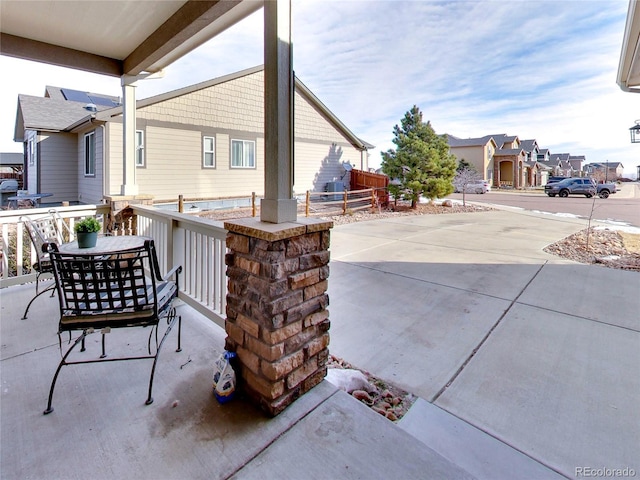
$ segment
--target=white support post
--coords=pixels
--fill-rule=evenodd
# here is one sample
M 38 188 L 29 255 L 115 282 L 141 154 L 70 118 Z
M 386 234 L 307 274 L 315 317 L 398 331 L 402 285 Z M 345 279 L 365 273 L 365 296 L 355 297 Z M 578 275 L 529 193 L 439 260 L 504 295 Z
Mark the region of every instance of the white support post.
M 297 203 L 293 196 L 293 150 L 294 134 L 293 130 L 294 80 L 292 65 L 291 21 L 291 0 L 265 0 L 264 5 L 264 43 L 265 125 L 265 194 L 261 202 L 260 217 L 261 221 L 273 223 L 295 222 L 297 218 Z
M 121 77 L 121 82 L 123 94 L 123 183 L 121 187 L 121 195 L 138 195 L 138 186 L 136 183 L 136 168 L 135 164 L 136 150 L 136 141 L 135 137 L 136 127 L 136 99 L 135 90 L 137 77 L 125 75 Z

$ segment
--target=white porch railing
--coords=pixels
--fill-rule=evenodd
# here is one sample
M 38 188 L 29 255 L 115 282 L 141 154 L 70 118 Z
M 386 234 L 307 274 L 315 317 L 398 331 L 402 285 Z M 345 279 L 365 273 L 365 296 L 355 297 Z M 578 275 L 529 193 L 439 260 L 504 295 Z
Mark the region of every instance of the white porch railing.
M 156 244 L 161 271 L 167 271 L 171 266 L 179 264 L 183 266 L 183 273 L 180 278 L 180 287 L 179 298 L 187 304 L 223 328 L 226 315 L 226 298 L 227 290 L 225 257 L 226 251 L 226 231 L 221 222 L 211 220 L 159 209 L 153 207 L 136 205 L 132 207 L 137 219 L 137 234 L 152 237 Z M 0 279 L 0 288 L 31 282 L 36 278 L 30 267 L 36 260 L 35 252 L 19 219 L 23 215 L 45 215 L 48 208 L 0 211 L 0 228 L 2 232 L 2 253 Z M 69 222 L 71 229 L 78 218 L 92 215 L 103 216 L 109 213 L 109 205 L 81 205 L 83 206 L 55 207 L 62 218 Z
M 35 250 L 20 219 L 21 216 L 42 216 L 47 214 L 49 208 L 36 208 L 32 209 L 4 210 L 0 211 L 0 226 L 2 242 L 1 248 L 0 275 L 0 288 L 31 282 L 35 281 L 36 275 L 31 266 L 38 261 Z M 109 213 L 109 205 L 78 205 L 65 207 L 56 207 L 56 210 L 64 220 L 68 223 L 73 241 L 73 226 L 77 220 L 89 216 L 96 216 L 104 221 L 105 216 Z
M 152 206 L 131 206 L 137 218 L 137 234 L 152 237 L 156 244 L 161 271 L 166 271 L 173 265 L 183 265 L 183 274 L 180 279 L 180 287 L 179 298 L 223 328 L 226 316 L 226 299 L 227 289 L 225 257 L 227 232 L 221 222 L 159 209 Z

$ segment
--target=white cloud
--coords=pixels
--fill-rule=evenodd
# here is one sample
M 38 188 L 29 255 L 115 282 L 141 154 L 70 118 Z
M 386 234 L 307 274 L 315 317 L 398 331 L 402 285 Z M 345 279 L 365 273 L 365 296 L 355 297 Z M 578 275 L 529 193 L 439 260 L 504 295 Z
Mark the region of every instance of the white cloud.
M 615 83 L 627 7 L 626 2 L 594 1 L 458 1 L 454 2 L 418 1 L 343 1 L 293 0 L 294 68 L 298 76 L 356 135 L 378 147 L 371 155 L 372 164 L 379 163 L 379 152 L 392 147 L 392 128 L 415 103 L 439 133 L 449 133 L 462 137 L 502 133 L 537 139 L 542 148 L 586 156 L 588 161 L 621 161 L 631 173 L 639 163 L 640 145 L 630 144 L 628 129 L 640 115 L 640 96 L 622 92 Z M 138 97 L 145 98 L 263 63 L 261 10 L 168 68 L 165 79 L 139 82 Z M 0 144 L 1 151 L 20 151 L 20 146 L 11 142 L 18 93 L 42 95 L 47 84 L 119 95 L 119 80 L 51 67 L 0 57 L 0 69 L 19 73 L 3 81 Z

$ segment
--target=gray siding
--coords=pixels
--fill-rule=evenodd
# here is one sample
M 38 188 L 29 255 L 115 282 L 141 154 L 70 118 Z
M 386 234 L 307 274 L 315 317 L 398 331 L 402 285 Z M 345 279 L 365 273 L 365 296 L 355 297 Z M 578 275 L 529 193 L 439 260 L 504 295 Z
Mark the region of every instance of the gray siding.
M 94 204 L 101 203 L 103 198 L 103 160 L 104 144 L 103 146 L 104 130 L 101 126 L 92 130 L 83 131 L 77 135 L 77 140 L 78 162 L 76 166 L 76 170 L 79 180 L 78 185 L 78 199 L 81 203 L 88 204 Z M 96 171 L 95 176 L 85 176 L 84 167 L 84 135 L 92 131 L 95 131 L 95 136 Z
M 76 147 L 77 135 L 69 133 L 58 133 L 50 134 L 40 133 L 38 148 L 40 153 L 39 158 L 39 189 L 41 193 L 55 193 L 52 197 L 43 198 L 43 203 L 68 201 L 72 202 L 78 200 L 78 180 L 76 164 Z

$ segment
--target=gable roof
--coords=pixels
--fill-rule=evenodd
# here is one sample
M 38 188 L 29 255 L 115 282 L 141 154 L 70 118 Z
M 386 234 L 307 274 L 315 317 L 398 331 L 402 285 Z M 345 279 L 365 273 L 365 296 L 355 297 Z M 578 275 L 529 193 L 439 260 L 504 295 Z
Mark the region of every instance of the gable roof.
M 620 162 L 593 162 L 586 165 L 584 166 L 587 167 L 606 168 L 611 169 L 624 168 L 622 163 Z
M 453 148 L 457 147 L 478 146 L 485 146 L 488 142 L 493 140 L 495 145 L 495 142 L 490 135 L 481 137 L 470 138 L 464 139 L 448 134 L 446 134 L 447 139 L 449 146 Z
M 540 151 L 536 140 L 534 139 L 528 139 L 526 140 L 522 140 L 520 145 L 522 149 L 528 152 L 530 152 L 534 151 L 534 148 L 538 148 L 538 151 Z
M 18 103 L 14 133 L 14 141 L 19 142 L 24 142 L 24 130 L 34 130 L 55 132 L 63 131 L 71 124 L 76 122 L 84 117 L 90 116 L 89 112 L 84 109 L 85 103 L 79 102 L 74 102 L 51 98 L 30 96 L 20 94 L 18 97 Z
M 496 144 L 498 149 L 502 149 L 504 147 L 505 143 L 510 143 L 519 138 L 516 136 L 509 136 L 506 134 L 492 134 L 494 135 L 490 135 L 494 140 Z
M 97 105 L 97 112 L 93 114 L 85 109 L 86 102 L 78 102 L 66 100 L 62 92 L 62 88 L 46 86 L 45 97 L 36 97 L 19 94 L 14 141 L 23 141 L 23 133 L 25 129 L 49 131 L 70 131 L 82 124 L 88 122 L 93 118 L 108 122 L 111 118 L 122 114 L 122 106 L 112 107 Z M 136 108 L 141 108 L 185 95 L 262 71 L 265 68 L 261 65 L 161 94 L 136 101 Z M 295 82 L 296 92 L 303 96 L 331 123 L 347 138 L 354 147 L 360 150 L 371 149 L 375 146 L 360 139 L 352 132 L 296 77 Z M 89 94 L 114 99 L 115 97 L 99 94 Z
M 568 153 L 561 153 L 557 154 L 551 154 L 550 157 L 550 161 L 568 161 L 570 156 L 570 154 Z
M 142 108 L 192 93 L 201 90 L 225 83 L 236 79 L 263 71 L 265 66 L 260 65 L 240 71 L 161 94 L 143 99 L 136 102 L 137 108 Z M 362 150 L 374 148 L 374 145 L 360 139 L 339 120 L 296 76 L 295 79 L 295 88 L 296 92 L 303 96 L 315 107 L 319 110 L 321 114 L 341 132 L 345 135 L 345 136 L 355 148 Z M 96 116 L 97 119 L 106 121 L 110 118 L 122 114 L 122 107 L 116 107 L 99 112 Z

